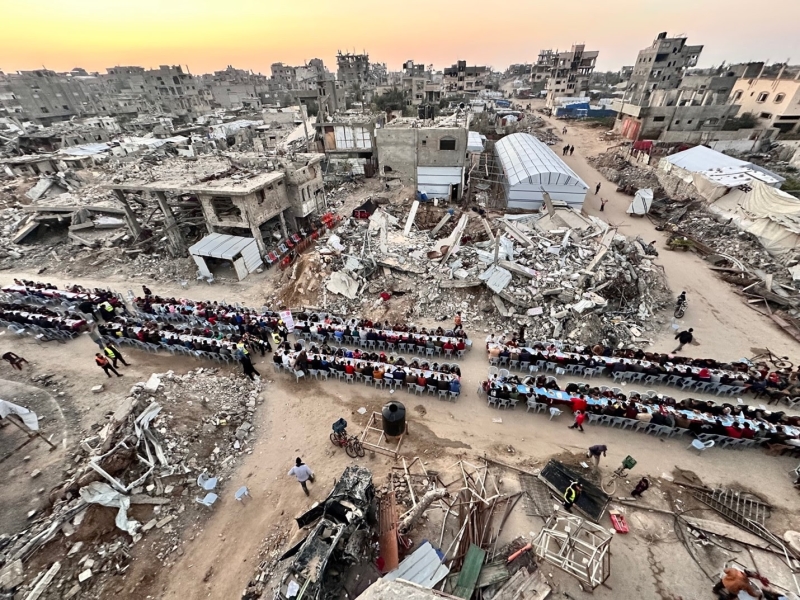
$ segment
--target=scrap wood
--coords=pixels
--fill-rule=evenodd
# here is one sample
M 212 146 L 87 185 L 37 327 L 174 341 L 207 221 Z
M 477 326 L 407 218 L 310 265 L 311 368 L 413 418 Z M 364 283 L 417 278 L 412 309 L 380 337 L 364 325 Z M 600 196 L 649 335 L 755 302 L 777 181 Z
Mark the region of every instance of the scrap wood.
M 414 507 L 407 515 L 399 525 L 399 533 L 406 534 L 411 530 L 422 515 L 434 501 L 449 497 L 449 493 L 446 488 L 439 488 L 427 492 Z
M 533 575 L 525 568 L 518 570 L 511 578 L 507 580 L 494 596 L 492 600 L 544 600 L 550 594 L 551 589 L 543 580 L 541 570 L 537 569 Z
M 60 570 L 61 566 L 60 562 L 56 561 L 38 582 L 31 591 L 25 596 L 24 600 L 36 600 L 42 595 L 52 582 Z
M 482 565 L 486 555 L 486 552 L 476 545 L 472 543 L 468 550 L 453 593 L 454 596 L 467 600 L 471 598 L 476 586 Z

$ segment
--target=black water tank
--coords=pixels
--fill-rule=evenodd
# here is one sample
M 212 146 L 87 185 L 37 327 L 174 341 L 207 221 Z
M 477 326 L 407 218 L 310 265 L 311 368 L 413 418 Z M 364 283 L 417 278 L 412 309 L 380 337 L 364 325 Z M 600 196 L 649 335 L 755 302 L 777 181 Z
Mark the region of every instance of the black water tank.
M 393 401 L 386 404 L 382 410 L 382 419 L 383 431 L 387 436 L 396 437 L 402 435 L 405 431 L 405 418 L 406 410 L 403 404 L 397 401 Z

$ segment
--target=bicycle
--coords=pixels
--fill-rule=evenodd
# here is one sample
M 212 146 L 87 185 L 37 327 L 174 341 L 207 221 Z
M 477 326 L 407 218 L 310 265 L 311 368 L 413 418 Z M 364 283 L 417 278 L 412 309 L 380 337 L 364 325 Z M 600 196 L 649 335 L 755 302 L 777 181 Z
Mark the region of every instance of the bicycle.
M 605 478 L 601 480 L 601 487 L 604 492 L 609 495 L 612 495 L 616 488 L 617 480 L 627 477 L 627 471 L 633 468 L 638 462 L 629 455 L 622 461 L 622 465 L 615 470 L 615 471 Z
M 346 429 L 347 422 L 341 418 L 331 426 L 333 430 L 330 436 L 331 442 L 336 446 L 344 448 L 348 456 L 352 458 L 361 457 L 365 457 L 365 452 L 361 441 L 355 436 L 348 436 Z
M 754 365 L 759 362 L 770 362 L 777 369 L 790 369 L 794 367 L 793 363 L 788 360 L 788 356 L 779 357 L 766 348 L 764 350 L 749 359 L 749 362 Z

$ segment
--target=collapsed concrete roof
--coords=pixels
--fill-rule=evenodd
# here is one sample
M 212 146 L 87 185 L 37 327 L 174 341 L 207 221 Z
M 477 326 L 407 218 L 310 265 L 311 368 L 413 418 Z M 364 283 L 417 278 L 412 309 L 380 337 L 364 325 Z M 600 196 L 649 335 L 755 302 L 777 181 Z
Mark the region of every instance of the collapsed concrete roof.
M 113 189 L 139 191 L 156 191 L 215 195 L 222 194 L 232 196 L 243 196 L 251 194 L 258 190 L 276 182 L 284 178 L 284 173 L 275 171 L 260 174 L 246 179 L 231 177 L 226 177 L 210 181 L 199 183 L 183 180 L 166 180 L 150 182 L 133 180 L 122 183 L 108 184 L 106 188 Z

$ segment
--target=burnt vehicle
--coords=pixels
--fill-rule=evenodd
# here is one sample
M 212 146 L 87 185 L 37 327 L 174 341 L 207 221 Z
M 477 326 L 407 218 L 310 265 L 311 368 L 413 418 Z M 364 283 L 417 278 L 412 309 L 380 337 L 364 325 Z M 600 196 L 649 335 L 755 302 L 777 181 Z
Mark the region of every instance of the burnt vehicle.
M 282 578 L 276 597 L 282 600 L 301 598 L 305 600 L 330 600 L 339 596 L 348 570 L 359 563 L 372 563 L 375 554 L 374 529 L 377 522 L 375 495 L 371 471 L 356 464 L 346 468 L 325 501 L 295 519 L 301 528 L 310 527 L 310 532 L 304 539 L 284 553 L 280 560 L 293 558 Z

